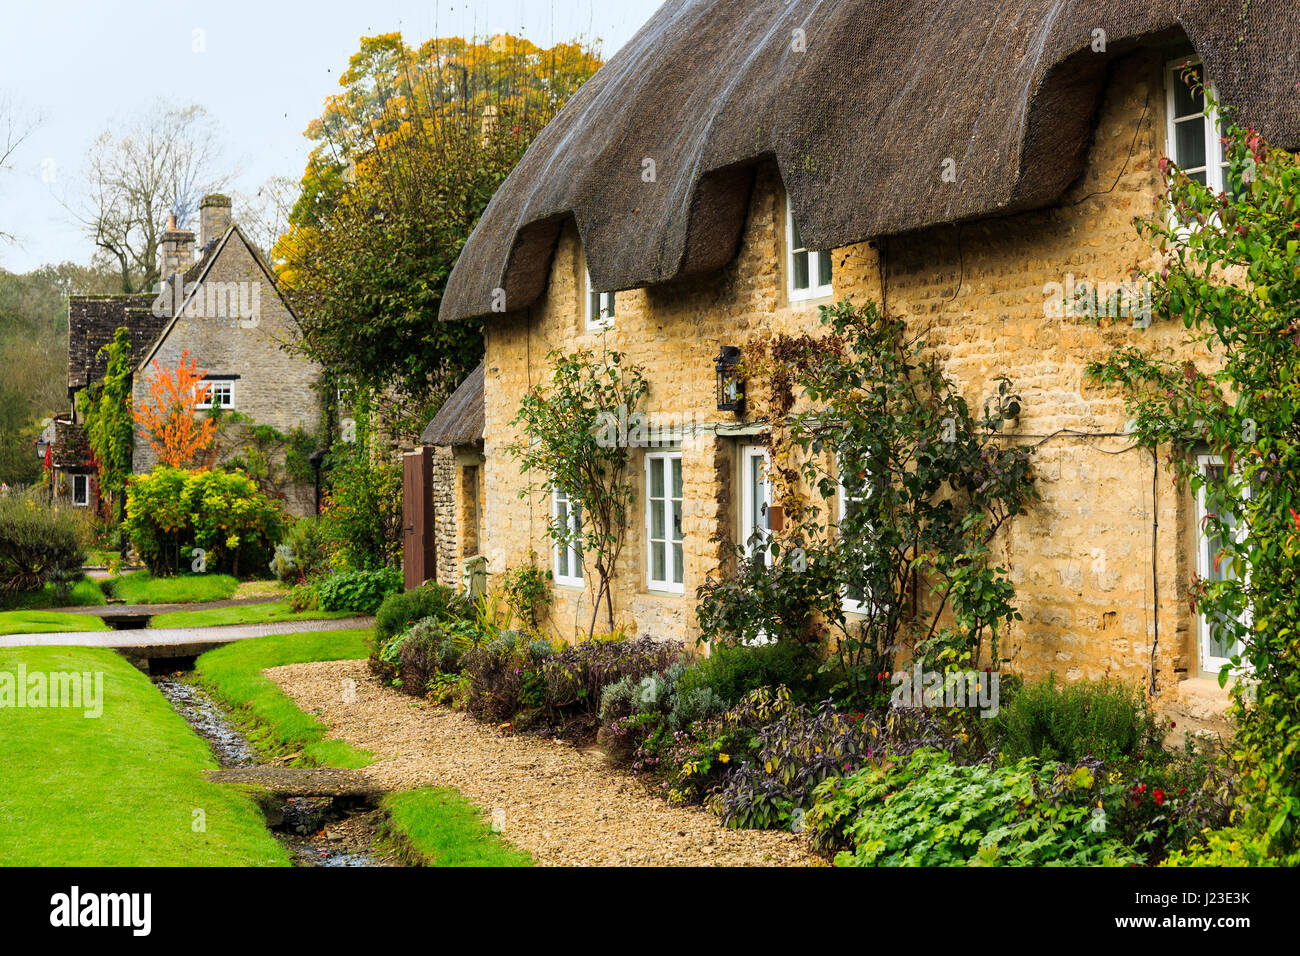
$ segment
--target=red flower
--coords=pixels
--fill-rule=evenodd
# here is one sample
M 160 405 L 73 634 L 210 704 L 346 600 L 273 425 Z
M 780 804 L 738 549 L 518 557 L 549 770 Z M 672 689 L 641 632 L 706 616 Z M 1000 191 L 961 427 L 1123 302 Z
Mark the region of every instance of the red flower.
M 1294 509 L 1289 509 L 1292 516 L 1295 525 L 1297 530 L 1300 530 L 1300 514 Z
M 1153 793 L 1154 798 L 1157 805 L 1162 805 L 1166 796 L 1162 789 L 1157 788 Z

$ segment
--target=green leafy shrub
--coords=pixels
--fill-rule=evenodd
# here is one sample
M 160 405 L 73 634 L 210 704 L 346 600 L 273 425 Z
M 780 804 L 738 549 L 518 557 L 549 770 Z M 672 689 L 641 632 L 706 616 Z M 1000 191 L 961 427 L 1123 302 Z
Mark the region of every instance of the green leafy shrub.
M 1027 682 L 1000 704 L 999 712 L 993 723 L 992 733 L 1003 754 L 1011 760 L 1032 756 L 1073 763 L 1091 755 L 1109 761 L 1136 754 L 1158 743 L 1157 731 L 1144 694 L 1140 690 L 1115 680 L 1085 681 L 1058 687 L 1053 674 L 1041 680 Z
M 553 593 L 551 589 L 554 574 L 549 570 L 543 570 L 531 563 L 507 571 L 503 576 L 502 585 L 508 601 L 516 616 L 527 622 L 535 630 L 549 608 Z
M 85 552 L 81 544 L 79 519 L 67 508 L 45 504 L 35 493 L 0 496 L 0 601 L 13 596 L 41 591 L 47 583 L 53 583 L 58 601 L 66 599 L 76 581 L 80 579 Z
M 333 566 L 341 569 L 362 570 L 397 566 L 401 556 L 402 480 L 401 466 L 385 459 L 372 457 L 368 452 L 368 425 L 358 420 L 357 442 L 336 444 L 332 453 L 331 488 L 322 503 L 321 525 L 330 545 L 330 556 Z
M 325 611 L 353 611 L 366 614 L 374 613 L 387 596 L 400 590 L 402 586 L 402 576 L 400 571 L 390 568 L 381 568 L 376 570 L 339 572 L 323 579 L 316 587 L 319 609 Z
M 828 682 L 819 672 L 820 662 L 807 646 L 791 641 L 779 641 L 760 645 L 715 645 L 709 656 L 701 659 L 682 675 L 680 692 L 684 694 L 708 688 L 715 697 L 730 705 L 737 702 L 749 692 L 759 687 L 785 686 L 791 690 L 792 698 L 799 700 L 817 699 L 825 696 Z
M 319 605 L 319 598 L 316 584 L 311 582 L 305 582 L 294 586 L 290 589 L 288 599 L 291 610 L 297 613 L 310 610 L 317 610 Z
M 271 573 L 281 582 L 300 583 L 326 570 L 328 561 L 327 552 L 327 541 L 322 527 L 316 518 L 304 517 L 294 522 L 288 529 L 281 543 L 277 545 L 271 563 Z
M 195 549 L 201 549 L 204 571 L 246 576 L 269 567 L 275 544 L 282 537 L 284 518 L 277 506 L 257 488 L 252 479 L 242 473 L 213 470 L 190 471 L 160 466 L 148 474 L 132 476 L 127 487 L 126 519 L 122 528 L 151 572 L 158 576 L 197 570 Z
M 464 598 L 450 588 L 434 583 L 427 583 L 420 587 L 410 590 L 399 590 L 386 595 L 376 612 L 372 646 L 375 653 L 379 653 L 387 643 L 410 628 L 416 622 L 428 618 L 439 620 L 468 619 L 472 616 L 473 609 Z
M 884 758 L 847 777 L 830 777 L 815 790 L 815 803 L 805 819 L 815 846 L 825 850 L 843 847 L 834 860 L 839 866 L 1043 865 L 1125 865 L 1142 861 L 1138 854 L 1091 823 L 1095 806 L 1095 773 L 1087 767 L 1058 769 L 1031 757 L 1006 766 L 956 765 L 944 751 L 922 748 L 903 760 Z

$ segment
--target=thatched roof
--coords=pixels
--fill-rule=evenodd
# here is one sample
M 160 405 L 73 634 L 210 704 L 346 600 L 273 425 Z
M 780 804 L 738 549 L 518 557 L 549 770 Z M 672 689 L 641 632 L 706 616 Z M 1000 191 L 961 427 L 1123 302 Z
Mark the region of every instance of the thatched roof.
M 483 440 L 484 430 L 484 365 L 481 361 L 446 401 L 421 435 L 421 444 L 431 446 L 469 445 Z
M 1290 149 L 1300 143 L 1300 3 L 1289 0 L 668 0 L 636 36 L 581 89 L 542 133 L 491 201 L 448 282 L 440 317 L 447 321 L 490 314 L 498 287 L 510 312 L 531 305 L 544 289 L 560 227 L 570 215 L 577 221 L 594 287 L 605 290 L 645 286 L 716 269 L 733 258 L 742 232 L 755 163 L 774 156 L 808 247 L 825 249 L 938 224 L 1034 208 L 1051 203 L 1080 175 L 1109 65 L 1138 46 L 1189 38 L 1225 100 L 1270 141 Z M 956 183 L 940 178 L 945 158 L 956 162 Z M 1095 29 L 1106 31 L 1106 53 L 1091 50 Z M 655 183 L 642 181 L 645 159 L 655 160 Z M 797 51 L 796 29 L 806 37 L 804 52 Z

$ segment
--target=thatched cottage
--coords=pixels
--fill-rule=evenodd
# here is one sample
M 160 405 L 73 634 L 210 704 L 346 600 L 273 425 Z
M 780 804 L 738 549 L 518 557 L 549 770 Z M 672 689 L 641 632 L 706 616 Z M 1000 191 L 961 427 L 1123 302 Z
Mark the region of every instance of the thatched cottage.
M 1002 643 L 1022 673 L 1137 679 L 1187 710 L 1214 710 L 1218 692 L 1209 675 L 1224 655 L 1189 608 L 1186 589 L 1204 556 L 1196 500 L 1173 484 L 1165 463 L 1127 441 L 1122 395 L 1088 382 L 1083 367 L 1109 349 L 1141 340 L 1184 351 L 1181 325 L 1090 321 L 1050 307 L 1070 283 L 1124 283 L 1135 261 L 1152 261 L 1131 222 L 1157 208 L 1162 155 L 1216 184 L 1223 175 L 1216 116 L 1177 79 L 1180 66 L 1195 62 L 1222 99 L 1276 146 L 1300 147 L 1300 8 L 1291 0 L 969 0 L 924 4 L 872 0 L 669 0 L 543 132 L 489 205 L 450 278 L 440 319 L 486 318 L 483 551 L 494 576 L 539 554 L 550 555 L 555 578 L 554 619 L 565 634 L 585 628 L 593 596 L 579 559 L 558 552 L 543 533 L 565 502 L 520 494 L 526 480 L 502 449 L 518 438 L 510 423 L 523 393 L 544 375 L 550 349 L 616 348 L 646 372 L 649 415 L 694 422 L 671 448 L 646 450 L 636 462 L 646 519 L 632 528 L 616 580 L 617 613 L 633 630 L 658 636 L 693 636 L 695 590 L 723 558 L 717 532 L 739 541 L 765 519 L 764 422 L 717 411 L 714 357 L 770 331 L 812 332 L 821 306 L 843 298 L 875 301 L 916 324 L 976 409 L 1006 374 L 1024 400 L 1019 422 L 1004 440 L 1033 443 L 1041 500 L 998 544 L 1024 616 Z M 668 517 L 666 534 L 654 519 L 658 504 Z
M 108 360 L 102 349 L 122 326 L 130 332 L 134 402 L 147 402 L 154 360 L 163 368 L 175 369 L 187 350 L 210 383 L 207 405 L 235 415 L 216 452 L 221 460 L 246 457 L 251 425 L 269 425 L 283 435 L 296 428 L 315 433 L 321 428 L 320 368 L 283 348 L 296 336 L 296 321 L 262 255 L 232 220 L 230 198 L 213 194 L 202 199 L 197 254 L 194 233 L 170 223 L 162 238 L 160 254 L 164 288 L 159 292 L 135 295 L 70 296 L 68 389 L 73 411 L 62 417 L 51 454 L 57 486 L 77 505 L 94 506 L 95 474 L 76 409 L 76 393 L 104 377 Z M 282 479 L 274 489 L 290 512 L 301 515 L 315 513 L 314 484 L 307 475 L 287 477 L 277 470 Z M 152 446 L 136 433 L 132 466 L 135 473 L 149 472 L 157 462 Z M 280 458 L 272 466 L 282 470 L 284 449 L 271 449 Z

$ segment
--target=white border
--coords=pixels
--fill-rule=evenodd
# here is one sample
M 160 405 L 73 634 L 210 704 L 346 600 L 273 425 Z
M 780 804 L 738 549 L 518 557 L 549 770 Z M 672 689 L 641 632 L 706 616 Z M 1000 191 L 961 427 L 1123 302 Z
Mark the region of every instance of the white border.
M 832 256 L 831 251 L 818 251 L 808 250 L 809 260 L 809 276 L 810 288 L 801 290 L 794 288 L 794 255 L 795 251 L 793 230 L 794 220 L 791 203 L 787 194 L 785 206 L 785 266 L 787 295 L 790 302 L 801 302 L 823 298 L 833 297 L 833 268 L 832 272 L 832 283 L 825 285 L 814 285 L 820 272 L 819 256 Z
M 647 590 L 672 594 L 684 594 L 685 575 L 684 570 L 685 551 L 683 534 L 683 568 L 676 567 L 673 545 L 672 496 L 671 467 L 660 465 L 664 472 L 665 494 L 663 501 L 665 528 L 665 570 L 669 580 L 658 580 L 653 577 L 652 545 L 652 529 L 651 468 L 655 462 L 677 460 L 682 461 L 681 449 L 665 449 L 646 453 L 644 470 L 645 484 L 645 536 L 646 584 Z M 685 517 L 685 477 L 683 464 L 683 489 L 682 512 Z M 672 580 L 674 573 L 679 571 L 683 580 L 680 584 Z

